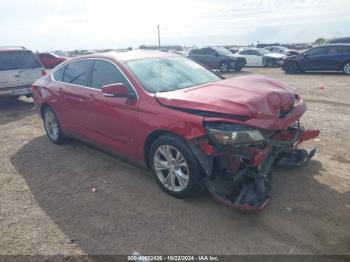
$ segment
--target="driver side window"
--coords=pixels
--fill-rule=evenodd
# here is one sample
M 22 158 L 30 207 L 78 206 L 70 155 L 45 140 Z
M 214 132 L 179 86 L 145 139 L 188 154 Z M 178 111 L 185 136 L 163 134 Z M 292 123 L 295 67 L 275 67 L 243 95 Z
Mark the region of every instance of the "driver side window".
M 102 60 L 95 60 L 93 67 L 91 79 L 91 86 L 92 88 L 101 89 L 103 86 L 112 84 L 121 83 L 122 83 L 130 89 L 130 85 L 129 83 L 123 75 L 115 65 L 108 61 Z
M 202 51 L 204 55 L 209 55 L 213 56 L 216 55 L 216 52 L 210 48 L 203 48 Z

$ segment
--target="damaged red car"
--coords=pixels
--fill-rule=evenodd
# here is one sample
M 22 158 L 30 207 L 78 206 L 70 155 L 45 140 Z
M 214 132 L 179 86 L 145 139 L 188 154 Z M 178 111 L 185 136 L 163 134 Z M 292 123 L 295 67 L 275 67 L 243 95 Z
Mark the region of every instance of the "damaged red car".
M 226 79 L 197 63 L 177 54 L 149 51 L 132 51 L 119 53 L 109 53 L 79 57 L 64 62 L 47 75 L 35 82 L 32 88 L 35 105 L 43 120 L 47 135 L 52 142 L 59 144 L 66 142 L 69 137 L 77 138 L 111 152 L 116 153 L 152 170 L 159 185 L 165 192 L 175 197 L 187 197 L 200 188 L 206 187 L 215 198 L 230 206 L 248 210 L 262 210 L 270 200 L 271 168 L 274 164 L 288 166 L 301 166 L 314 155 L 315 149 L 310 152 L 298 147 L 301 142 L 319 136 L 319 130 L 305 130 L 300 124 L 300 119 L 306 109 L 303 99 L 290 88 L 281 82 L 262 76 L 245 76 Z

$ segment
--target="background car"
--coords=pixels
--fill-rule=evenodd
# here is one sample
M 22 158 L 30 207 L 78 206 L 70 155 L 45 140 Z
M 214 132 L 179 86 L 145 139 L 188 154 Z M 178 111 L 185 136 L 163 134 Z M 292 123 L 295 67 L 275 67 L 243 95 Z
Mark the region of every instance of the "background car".
M 262 48 L 247 48 L 237 53 L 238 55 L 243 56 L 246 60 L 246 66 L 260 66 L 271 67 L 278 66 L 282 64 L 282 59 L 287 55 L 276 53 L 272 53 L 266 49 Z
M 246 64 L 246 59 L 242 56 L 233 55 L 230 51 L 225 48 L 221 47 L 208 47 L 206 48 L 192 49 L 189 54 L 188 57 L 195 61 L 196 61 L 212 69 L 218 69 L 223 73 L 227 72 L 231 70 L 240 71 Z
M 350 37 L 344 37 L 340 38 L 337 38 L 331 39 L 327 41 L 326 40 L 326 44 L 333 44 L 340 43 L 344 44 L 345 43 L 350 44 Z
M 33 52 L 23 47 L 0 47 L 0 96 L 10 96 L 16 98 L 21 95 L 31 95 L 31 86 L 33 82 L 45 74 L 44 67 L 33 53 Z
M 278 53 L 287 55 L 287 56 L 291 55 L 295 55 L 299 54 L 299 52 L 294 50 L 289 49 L 283 46 L 269 46 L 264 48 L 266 49 L 272 53 Z
M 342 71 L 346 74 L 350 75 L 350 44 L 331 44 L 329 45 L 324 45 L 317 47 L 311 49 L 299 55 L 291 56 L 285 58 L 283 64 L 282 68 L 285 72 L 290 73 L 295 73 L 299 72 L 302 73 L 306 71 Z
M 45 67 L 46 68 L 50 69 L 55 67 L 59 64 L 66 60 L 67 58 L 68 57 L 63 57 L 58 55 L 54 53 L 40 53 L 36 54 L 40 61 Z

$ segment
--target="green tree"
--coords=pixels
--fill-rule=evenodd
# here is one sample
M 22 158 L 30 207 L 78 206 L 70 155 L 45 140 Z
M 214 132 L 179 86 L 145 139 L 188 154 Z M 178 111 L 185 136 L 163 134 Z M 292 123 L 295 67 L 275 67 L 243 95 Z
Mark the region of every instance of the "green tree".
M 327 40 L 325 38 L 321 37 L 321 38 L 316 39 L 314 43 L 314 44 L 319 45 L 324 44 Z

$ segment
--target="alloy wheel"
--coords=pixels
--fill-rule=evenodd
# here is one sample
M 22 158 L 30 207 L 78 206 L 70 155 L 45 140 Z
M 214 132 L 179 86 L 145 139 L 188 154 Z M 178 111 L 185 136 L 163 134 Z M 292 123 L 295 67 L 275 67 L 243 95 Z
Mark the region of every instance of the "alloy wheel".
M 226 72 L 230 71 L 229 70 L 229 65 L 228 64 L 224 62 L 224 64 L 223 62 L 220 66 L 220 71 L 225 73 Z
M 45 126 L 48 136 L 54 141 L 58 140 L 59 136 L 59 128 L 58 123 L 56 117 L 52 111 L 51 110 L 47 110 L 45 114 L 44 120 L 45 122 Z
M 189 168 L 187 163 L 180 151 L 173 147 L 169 145 L 161 145 L 155 152 L 153 162 L 155 171 L 158 178 L 161 183 L 169 190 L 175 192 L 179 192 L 184 190 L 187 186 L 189 182 Z
M 350 62 L 348 63 L 346 63 L 343 68 L 344 73 L 348 75 L 349 73 L 350 75 Z

